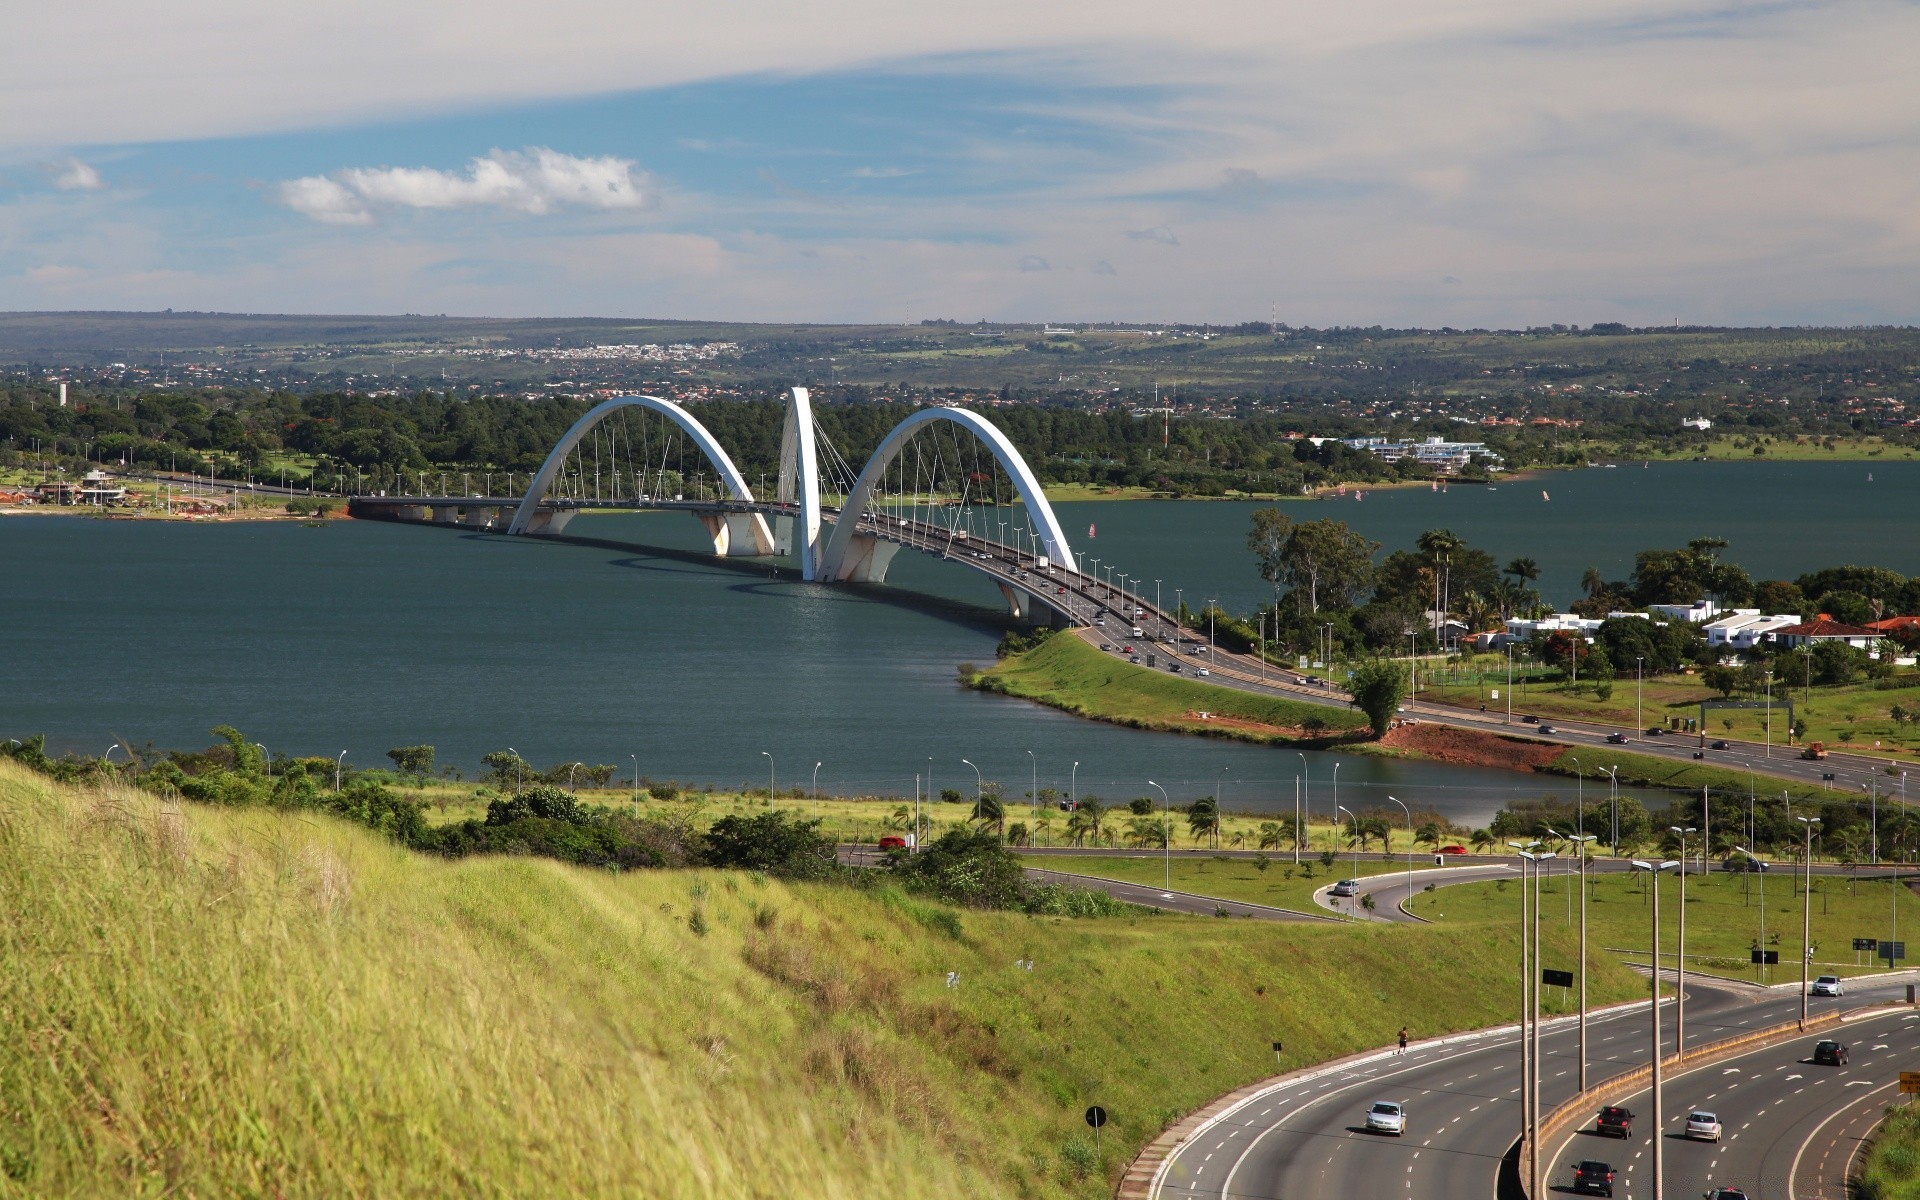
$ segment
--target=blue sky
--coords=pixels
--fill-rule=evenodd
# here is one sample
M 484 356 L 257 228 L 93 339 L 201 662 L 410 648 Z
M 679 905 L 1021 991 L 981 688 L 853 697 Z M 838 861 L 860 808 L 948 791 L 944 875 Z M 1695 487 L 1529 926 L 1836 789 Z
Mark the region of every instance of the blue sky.
M 100 0 L 71 12 L 33 14 L 0 57 L 0 307 L 643 315 L 785 320 L 1160 319 L 1502 325 L 1555 321 L 1910 322 L 1920 288 L 1920 98 L 1899 49 L 1920 34 L 1913 4 L 1622 4 L 1598 18 L 1590 6 L 1481 0 L 1453 8 L 1380 0 L 1337 13 L 1293 3 L 1194 6 L 981 4 L 935 16 L 855 0 L 803 9 L 757 0 L 704 9 L 634 9 L 558 0 L 536 22 L 501 0 L 425 0 L 375 28 L 352 21 L 377 5 L 289 5 L 262 19 L 237 0 L 183 0 L 173 17 Z M 47 66 L 83 45 L 96 65 L 76 83 Z

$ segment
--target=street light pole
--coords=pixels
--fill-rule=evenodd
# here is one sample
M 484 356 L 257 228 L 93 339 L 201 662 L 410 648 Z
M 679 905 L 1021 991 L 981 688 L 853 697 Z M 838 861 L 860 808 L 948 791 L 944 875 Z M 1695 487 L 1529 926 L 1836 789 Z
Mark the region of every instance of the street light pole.
M 635 816 L 639 817 L 640 805 L 640 774 L 638 763 L 637 754 L 629 754 L 635 765 L 634 785 L 634 796 Z
M 1692 827 L 1670 827 L 1670 831 L 1678 836 L 1680 848 L 1679 860 L 1680 865 L 1677 871 L 1679 907 L 1676 960 L 1676 1025 L 1675 1048 L 1677 1056 L 1684 1054 L 1684 991 L 1685 915 L 1685 881 L 1688 855 L 1686 838 L 1699 830 Z M 1658 965 L 1656 960 L 1655 969 L 1657 975 Z
M 772 809 L 774 805 L 775 783 L 775 760 L 771 753 L 766 751 L 760 752 L 769 759 L 769 798 L 768 807 Z
M 1810 926 L 1810 889 L 1811 839 L 1814 825 L 1819 824 L 1821 819 L 1796 816 L 1796 820 L 1803 824 L 1804 833 L 1803 874 L 1803 980 L 1801 990 L 1801 1009 L 1800 1025 L 1803 1031 L 1808 1021 L 1808 981 L 1811 957 Z
M 824 764 L 817 760 L 813 771 L 811 789 L 814 812 L 816 820 L 819 818 L 817 780 L 819 768 Z
M 337 793 L 341 788 L 341 773 L 344 757 L 348 751 L 344 750 L 339 753 L 336 764 L 336 772 L 335 787 Z
M 1307 761 L 1304 752 L 1295 751 L 1301 761 L 1301 774 L 1297 782 L 1296 799 L 1296 830 L 1294 840 L 1294 865 L 1300 865 L 1300 846 L 1302 838 L 1307 836 L 1307 827 L 1300 822 L 1304 810 L 1307 824 L 1310 825 L 1311 815 L 1310 784 Z
M 1579 1048 L 1578 1091 L 1586 1091 L 1588 995 L 1587 990 L 1587 909 L 1588 897 L 1587 874 L 1587 844 L 1597 840 L 1597 835 L 1582 834 L 1574 834 L 1566 839 L 1574 843 L 1580 859 L 1580 886 L 1581 894 L 1580 917 Z
M 1333 785 L 1333 799 L 1336 810 L 1340 807 L 1338 803 L 1338 772 L 1341 764 L 1337 759 L 1334 764 L 1332 779 Z M 1337 842 L 1330 838 L 1330 848 L 1337 849 Z M 1336 811 L 1335 830 L 1337 836 L 1337 811 Z
M 1635 735 L 1636 739 L 1642 738 L 1642 699 L 1644 672 L 1644 656 L 1636 656 L 1636 708 Z
M 1036 822 L 1039 815 L 1039 804 L 1037 784 L 1037 757 L 1032 750 L 1026 750 L 1029 755 L 1032 774 L 1030 797 Z
M 1163 800 L 1163 842 L 1164 886 L 1167 891 L 1171 891 L 1170 878 L 1170 855 L 1171 833 L 1170 800 L 1164 787 L 1149 779 L 1148 784 L 1161 792 Z
M 1661 872 L 1678 867 L 1679 863 L 1668 861 L 1657 864 L 1633 859 L 1630 869 L 1648 872 L 1652 891 L 1652 942 L 1654 969 L 1651 982 L 1652 1080 L 1653 1121 L 1651 1141 L 1652 1151 L 1652 1200 L 1664 1200 L 1663 1164 L 1662 1061 L 1662 1042 L 1658 1007 L 1660 998 L 1659 965 L 1659 898 L 1658 877 Z
M 1412 877 L 1414 844 L 1413 837 L 1413 826 L 1410 810 L 1406 804 L 1390 794 L 1387 799 L 1401 807 L 1406 817 L 1409 834 L 1409 844 L 1407 854 L 1407 892 L 1405 907 L 1408 913 L 1412 912 L 1414 894 Z
M 1335 825 L 1336 837 L 1338 830 L 1338 815 L 1344 811 L 1354 822 L 1354 836 L 1350 839 L 1354 845 L 1353 860 L 1353 877 L 1357 880 L 1359 876 L 1358 865 L 1358 820 L 1357 816 L 1336 802 L 1335 807 Z M 1357 897 L 1349 897 L 1350 913 L 1357 919 Z

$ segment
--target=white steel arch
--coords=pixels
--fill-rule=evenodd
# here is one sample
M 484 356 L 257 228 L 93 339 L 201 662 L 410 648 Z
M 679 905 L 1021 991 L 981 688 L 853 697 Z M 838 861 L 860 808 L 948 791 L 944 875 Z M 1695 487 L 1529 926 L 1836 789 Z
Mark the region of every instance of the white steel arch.
M 817 563 L 820 553 L 819 537 L 822 522 L 818 463 L 809 388 L 793 387 L 784 422 L 780 455 L 777 498 L 780 502 L 796 503 L 801 511 L 798 518 L 781 517 L 779 523 L 792 531 L 790 551 L 797 559 L 803 581 L 814 581 L 817 577 Z
M 818 579 L 837 582 L 851 575 L 849 557 L 860 519 L 866 515 L 873 490 L 908 439 L 919 427 L 934 421 L 948 421 L 963 427 L 984 444 L 1012 479 L 1040 539 L 1045 557 L 1056 565 L 1073 571 L 1076 563 L 1063 531 L 1039 482 L 1017 450 L 996 425 L 976 414 L 959 408 L 935 407 L 916 412 L 897 425 L 875 450 L 862 471 L 836 523 L 819 564 Z
M 586 433 L 612 413 L 627 407 L 641 407 L 661 414 L 684 430 L 714 467 L 732 499 L 751 502 L 754 498 L 745 480 L 727 453 L 706 427 L 679 405 L 661 398 L 644 395 L 614 397 L 594 407 L 573 424 L 558 442 L 534 477 L 507 530 L 510 535 L 527 533 L 552 482 L 568 455 Z M 760 553 L 771 553 L 771 534 L 764 532 L 764 519 L 755 514 L 756 540 L 764 543 L 759 549 Z

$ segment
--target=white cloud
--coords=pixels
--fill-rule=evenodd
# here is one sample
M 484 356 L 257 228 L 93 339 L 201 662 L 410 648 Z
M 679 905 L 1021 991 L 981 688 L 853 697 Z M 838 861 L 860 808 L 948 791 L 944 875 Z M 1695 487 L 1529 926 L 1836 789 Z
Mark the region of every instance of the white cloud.
M 324 223 L 369 225 L 379 209 L 444 209 L 490 207 L 541 215 L 563 206 L 602 210 L 636 210 L 648 207 L 653 198 L 645 177 L 631 160 L 611 156 L 578 157 L 535 146 L 523 152 L 496 150 L 470 161 L 465 172 L 403 167 L 354 168 L 282 182 L 280 190 L 282 204 Z
M 79 191 L 93 191 L 105 188 L 105 182 L 97 169 L 78 158 L 69 158 L 55 167 L 53 180 L 54 186 L 62 190 Z
M 1050 265 L 1045 258 L 1035 255 L 1026 255 L 1019 260 L 1018 269 L 1022 272 L 1043 272 L 1051 270 Z

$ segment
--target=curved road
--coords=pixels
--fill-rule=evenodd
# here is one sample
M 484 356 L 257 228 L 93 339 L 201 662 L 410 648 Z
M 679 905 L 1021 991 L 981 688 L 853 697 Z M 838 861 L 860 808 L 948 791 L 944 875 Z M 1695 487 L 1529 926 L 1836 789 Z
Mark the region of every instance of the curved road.
M 1920 1013 L 1896 1011 L 1847 1022 L 1843 1026 L 1686 1071 L 1663 1081 L 1665 1193 L 1687 1198 L 1714 1186 L 1739 1186 L 1757 1200 L 1844 1200 L 1851 1152 L 1897 1092 L 1899 1070 L 1920 1067 Z M 1543 1179 L 1552 1181 L 1547 1193 L 1568 1192 L 1572 1161 L 1588 1157 L 1607 1161 L 1617 1171 L 1617 1197 L 1651 1196 L 1649 1139 L 1637 1123 L 1635 1140 L 1624 1143 L 1592 1134 L 1590 1126 L 1549 1144 L 1554 1156 L 1543 1159 Z M 1719 1144 L 1689 1141 L 1676 1135 L 1694 1107 L 1716 1112 L 1726 1133 Z M 1850 1062 L 1843 1067 L 1813 1065 L 1812 1045 L 1822 1037 L 1835 1037 L 1851 1046 Z M 1644 1121 L 1652 1119 L 1650 1095 L 1644 1089 L 1622 1102 Z
M 1502 1160 L 1519 1135 L 1521 1075 L 1517 1030 L 1511 1027 L 1414 1046 L 1404 1056 L 1387 1054 L 1286 1081 L 1238 1106 L 1188 1139 L 1169 1157 L 1153 1195 L 1164 1200 L 1300 1200 L 1305 1197 L 1486 1200 L 1497 1195 Z M 1792 989 L 1768 989 L 1689 979 L 1687 1009 L 1689 1046 L 1730 1038 L 1798 1017 L 1799 997 Z M 1647 1006 L 1642 1002 L 1589 1019 L 1589 1085 L 1646 1061 L 1649 1042 Z M 1564 1017 L 1542 1030 L 1542 1113 L 1576 1092 L 1577 1025 Z M 1362 1130 L 1366 1108 L 1378 1099 L 1405 1103 L 1410 1129 L 1404 1138 L 1371 1137 Z M 1843 1000 L 1815 1000 L 1813 1014 L 1903 997 L 1909 974 L 1856 989 Z M 1674 1005 L 1668 1000 L 1661 1007 L 1666 1047 L 1671 1051 Z M 1669 1091 L 1678 1114 L 1680 1093 Z

